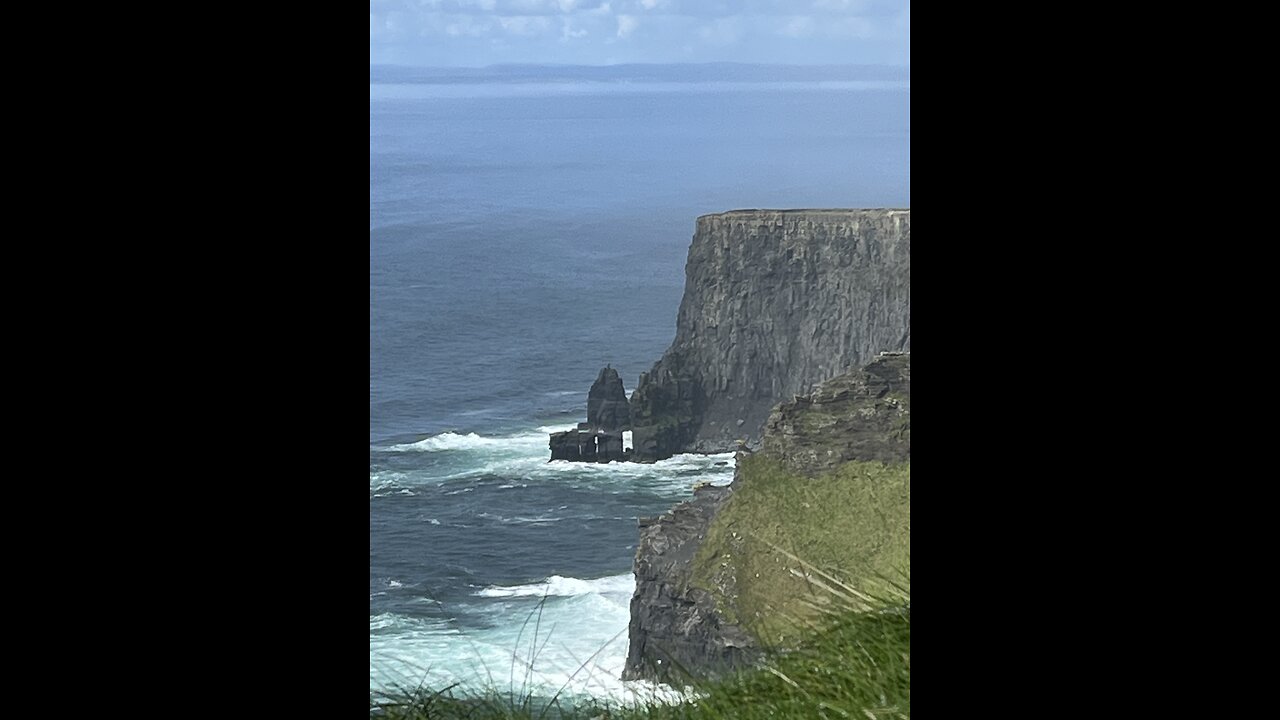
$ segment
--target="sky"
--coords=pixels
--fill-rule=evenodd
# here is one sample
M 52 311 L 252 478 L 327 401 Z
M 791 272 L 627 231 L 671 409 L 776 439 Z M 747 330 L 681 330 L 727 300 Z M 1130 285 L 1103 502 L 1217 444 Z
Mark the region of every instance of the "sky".
M 370 0 L 370 64 L 479 67 L 508 63 L 604 65 L 622 63 L 684 63 L 729 62 L 783 64 L 877 64 L 909 66 L 910 0 Z

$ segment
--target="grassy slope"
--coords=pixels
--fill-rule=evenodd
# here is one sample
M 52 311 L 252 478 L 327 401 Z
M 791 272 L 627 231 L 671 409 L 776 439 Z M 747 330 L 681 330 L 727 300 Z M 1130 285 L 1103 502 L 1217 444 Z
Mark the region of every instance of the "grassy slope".
M 910 464 L 849 462 L 814 478 L 801 477 L 768 455 L 753 455 L 740 459 L 741 482 L 729 502 L 717 515 L 694 562 L 693 583 L 715 594 L 720 609 L 729 621 L 743 625 L 766 645 L 789 644 L 803 629 L 815 623 L 826 608 L 857 595 L 839 586 L 845 582 L 855 590 L 881 597 L 900 594 L 880 577 L 902 584 L 904 572 L 909 574 L 910 532 Z

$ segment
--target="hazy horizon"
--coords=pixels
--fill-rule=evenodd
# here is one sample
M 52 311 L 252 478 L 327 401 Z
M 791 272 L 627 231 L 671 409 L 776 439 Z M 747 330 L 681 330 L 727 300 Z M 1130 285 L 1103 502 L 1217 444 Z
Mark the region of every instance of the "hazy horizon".
M 486 67 L 503 64 L 541 64 L 606 66 L 639 63 L 684 63 L 759 62 L 789 65 L 866 64 L 910 67 L 910 0 L 370 0 L 370 63 L 424 67 Z

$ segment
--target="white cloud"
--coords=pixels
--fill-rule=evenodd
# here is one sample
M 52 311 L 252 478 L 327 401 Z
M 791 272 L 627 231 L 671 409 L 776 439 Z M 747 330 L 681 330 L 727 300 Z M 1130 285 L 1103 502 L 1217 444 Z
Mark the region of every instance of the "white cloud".
M 567 42 L 572 39 L 584 37 L 589 34 L 585 28 L 576 28 L 573 21 L 568 18 L 563 18 L 561 30 L 561 42 Z
M 532 36 L 542 34 L 550 28 L 550 21 L 544 16 L 525 16 L 505 16 L 497 18 L 500 25 L 508 34 L 523 36 Z
M 641 7 L 645 10 L 651 10 L 661 5 L 665 5 L 666 4 L 665 0 L 640 0 Z
M 617 35 L 618 38 L 626 38 L 635 30 L 639 23 L 638 17 L 628 15 L 620 15 L 616 17 L 618 22 Z

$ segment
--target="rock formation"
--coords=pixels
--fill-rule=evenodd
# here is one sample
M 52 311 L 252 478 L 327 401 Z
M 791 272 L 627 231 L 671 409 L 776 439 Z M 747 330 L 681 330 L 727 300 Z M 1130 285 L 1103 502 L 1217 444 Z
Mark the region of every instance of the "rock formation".
M 792 600 L 805 595 L 804 579 L 806 567 L 756 541 L 770 536 L 814 554 L 835 553 L 814 559 L 829 568 L 869 567 L 878 570 L 896 565 L 909 551 L 910 354 L 887 352 L 862 368 L 819 385 L 812 394 L 779 404 L 769 417 L 758 453 L 739 452 L 734 482 L 728 487 L 704 487 L 695 491 L 694 498 L 658 518 L 641 519 L 635 564 L 636 589 L 631 602 L 630 646 L 622 679 L 680 680 L 680 673 L 712 677 L 727 669 L 749 666 L 761 653 L 760 625 L 795 610 Z M 787 516 L 777 499 L 815 492 L 814 500 L 856 498 L 857 502 L 825 506 L 821 513 L 804 506 Z M 834 543 L 812 541 L 831 534 L 840 537 Z
M 778 402 L 809 393 L 816 384 L 866 364 L 883 351 L 910 350 L 910 210 L 740 210 L 698 217 L 687 260 L 685 291 L 678 313 L 676 337 L 667 352 L 641 379 L 629 403 L 637 460 L 653 461 L 686 451 L 711 452 L 733 450 L 741 439 L 756 448 L 768 413 Z
M 636 590 L 631 601 L 628 655 L 622 679 L 682 680 L 680 667 L 710 674 L 749 664 L 758 654 L 754 638 L 737 626 L 724 622 L 717 611 L 714 596 L 691 583 L 692 562 L 711 520 L 732 492 L 731 487 L 706 485 L 696 488 L 693 499 L 658 518 L 640 518 L 641 536 L 634 566 Z
M 616 370 L 607 366 L 601 370 L 588 395 L 588 422 L 579 423 L 577 429 L 550 434 L 549 445 L 552 460 L 563 460 L 589 462 L 625 461 L 632 459 L 632 452 L 624 447 L 624 432 L 631 430 L 631 425 L 629 404 L 622 381 Z
M 776 457 L 789 467 L 809 477 L 827 471 L 851 460 L 874 461 L 893 463 L 910 460 L 910 353 L 885 353 L 859 371 L 838 377 L 820 385 L 813 394 L 777 406 L 767 422 L 762 444 L 762 452 Z
M 588 398 L 587 420 L 592 429 L 609 433 L 621 432 L 631 430 L 631 417 L 629 404 L 622 380 L 616 370 L 608 366 L 602 369 L 589 391 Z

